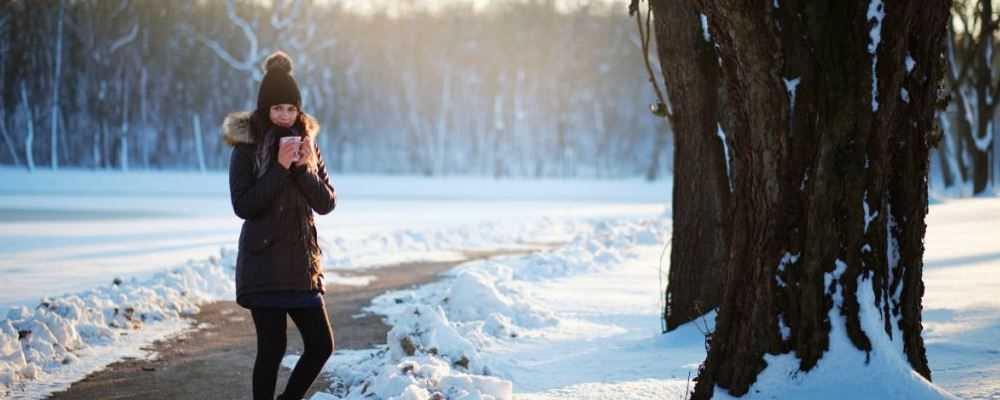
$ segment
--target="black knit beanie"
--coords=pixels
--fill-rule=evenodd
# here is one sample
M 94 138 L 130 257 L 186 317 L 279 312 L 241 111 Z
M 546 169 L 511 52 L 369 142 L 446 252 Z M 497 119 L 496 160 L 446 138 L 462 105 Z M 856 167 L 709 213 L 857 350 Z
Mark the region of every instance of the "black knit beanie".
M 276 51 L 267 58 L 264 64 L 265 74 L 260 84 L 257 102 L 257 110 L 268 111 L 271 106 L 278 104 L 292 104 L 301 110 L 301 95 L 296 81 L 292 74 L 292 62 L 289 56 L 281 51 Z

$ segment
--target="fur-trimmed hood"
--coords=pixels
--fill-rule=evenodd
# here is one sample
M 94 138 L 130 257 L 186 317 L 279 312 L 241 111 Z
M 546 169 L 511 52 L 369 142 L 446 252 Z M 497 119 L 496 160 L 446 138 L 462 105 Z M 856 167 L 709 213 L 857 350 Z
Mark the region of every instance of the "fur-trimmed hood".
M 233 146 L 243 143 L 250 144 L 255 143 L 253 136 L 250 130 L 250 119 L 252 112 L 241 111 L 231 113 L 226 116 L 222 125 L 222 134 L 224 142 Z M 305 134 L 311 138 L 315 139 L 319 132 L 320 126 L 317 120 L 307 113 L 303 113 L 303 120 L 305 127 Z

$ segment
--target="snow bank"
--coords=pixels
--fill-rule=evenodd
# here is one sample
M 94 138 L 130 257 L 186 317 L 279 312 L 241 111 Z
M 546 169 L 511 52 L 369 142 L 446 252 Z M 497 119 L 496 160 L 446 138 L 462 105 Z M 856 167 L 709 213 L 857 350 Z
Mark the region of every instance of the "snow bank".
M 882 399 L 887 398 L 921 400 L 958 399 L 913 371 L 904 353 L 901 333 L 898 329 L 896 317 L 892 320 L 893 334 L 892 338 L 885 333 L 883 315 L 875 303 L 872 279 L 861 275 L 858 279 L 857 292 L 861 327 L 872 343 L 872 351 L 866 354 L 855 347 L 847 336 L 845 325 L 846 321 L 839 311 L 843 298 L 839 284 L 834 295 L 834 305 L 827 314 L 831 324 L 829 348 L 812 370 L 805 372 L 799 370 L 800 361 L 794 354 L 764 355 L 767 366 L 759 375 L 743 399 L 806 398 L 821 400 L 844 399 L 844 387 L 850 387 L 850 397 L 861 399 Z M 724 389 L 716 387 L 714 399 L 735 399 Z M 836 270 L 844 272 L 839 264 Z
M 484 350 L 498 349 L 526 338 L 542 337 L 570 326 L 575 329 L 581 322 L 558 317 L 523 286 L 530 283 L 619 268 L 622 262 L 635 257 L 634 248 L 639 245 L 656 245 L 663 241 L 665 229 L 661 221 L 617 221 L 594 221 L 568 244 L 555 250 L 519 257 L 510 257 L 468 263 L 449 272 L 449 278 L 414 289 L 387 293 L 374 299 L 368 311 L 381 314 L 392 328 L 387 335 L 387 346 L 360 353 L 337 353 L 323 370 L 334 383 L 330 388 L 329 395 L 339 399 L 362 399 L 373 394 L 382 399 L 510 399 L 513 391 L 508 363 L 496 359 Z
M 213 257 L 159 273 L 146 280 L 109 278 L 110 285 L 74 294 L 53 298 L 43 298 L 35 308 L 13 307 L 0 322 L 0 393 L 38 399 L 53 391 L 62 389 L 92 370 L 100 368 L 120 357 L 136 355 L 141 345 L 160 338 L 183 327 L 180 319 L 197 314 L 199 304 L 209 300 L 234 297 L 232 281 L 236 253 L 223 249 L 219 257 Z

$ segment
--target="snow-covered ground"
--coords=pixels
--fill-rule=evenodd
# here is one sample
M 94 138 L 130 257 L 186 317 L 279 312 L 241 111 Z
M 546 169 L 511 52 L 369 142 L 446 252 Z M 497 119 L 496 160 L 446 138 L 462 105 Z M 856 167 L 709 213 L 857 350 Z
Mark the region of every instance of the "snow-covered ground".
M 930 207 L 925 244 L 926 248 L 924 280 L 925 286 L 923 322 L 933 381 L 964 399 L 1000 399 L 1000 224 L 1000 199 L 993 197 L 948 202 Z
M 682 398 L 704 355 L 704 332 L 712 329 L 713 315 L 665 335 L 660 333 L 661 292 L 667 271 L 663 245 L 670 235 L 669 183 L 647 184 L 640 181 L 551 181 L 351 176 L 335 178 L 339 203 L 334 214 L 317 218 L 329 269 L 335 271 L 394 262 L 458 257 L 458 250 L 524 246 L 533 242 L 566 242 L 562 247 L 540 253 L 463 264 L 442 281 L 378 297 L 367 311 L 380 314 L 393 326 L 386 347 L 335 353 L 324 370 L 335 384 L 313 399 L 360 399 L 371 393 L 385 399 L 431 399 L 436 391 L 451 399 L 621 399 Z M 240 223 L 231 213 L 224 174 L 160 173 L 25 172 L 0 169 L 0 235 L 9 245 L 0 250 L 0 271 L 5 278 L 0 300 L 0 374 L 0 391 L 12 398 L 39 398 L 118 358 L 139 355 L 142 344 L 177 331 L 203 301 L 232 298 L 232 254 Z M 938 202 L 930 208 L 926 245 L 924 327 L 934 385 L 912 376 L 890 352 L 874 354 L 871 366 L 862 365 L 863 355 L 833 339 L 834 348 L 813 372 L 788 379 L 789 365 L 775 358 L 751 392 L 760 398 L 789 393 L 807 393 L 809 398 L 841 397 L 847 384 L 872 390 L 854 392 L 856 398 L 947 397 L 942 390 L 969 399 L 1000 399 L 1000 255 L 999 198 Z
M 560 249 L 532 255 L 469 263 L 453 270 L 449 279 L 410 290 L 388 293 L 376 299 L 368 311 L 383 315 L 392 326 L 385 348 L 336 353 L 324 369 L 335 384 L 313 399 L 361 399 L 372 393 L 383 399 L 417 400 L 438 398 L 461 399 L 681 399 L 693 385 L 690 381 L 705 356 L 703 333 L 713 328 L 713 315 L 665 335 L 660 334 L 661 257 L 671 224 L 663 216 L 646 220 L 598 221 Z M 1000 220 L 1000 198 L 947 201 L 930 207 L 926 240 L 924 317 L 925 335 L 934 385 L 912 373 L 901 356 L 901 345 L 882 338 L 866 367 L 864 354 L 851 347 L 842 329 L 834 329 L 830 351 L 811 373 L 799 373 L 791 356 L 773 357 L 747 397 L 832 399 L 935 398 L 1000 399 L 1000 287 L 1000 230 L 994 222 Z M 288 367 L 297 359 L 293 354 L 284 361 Z M 716 398 L 729 398 L 720 390 Z
M 0 273 L 5 278 L 0 293 L 0 397 L 40 398 L 123 356 L 141 356 L 140 346 L 184 328 L 183 318 L 197 312 L 199 304 L 209 300 L 233 298 L 232 271 L 240 223 L 230 208 L 227 177 L 224 173 L 101 172 L 65 170 L 57 173 L 0 168 L 0 240 Z M 540 242 L 565 242 L 591 228 L 594 220 L 645 218 L 663 213 L 669 201 L 670 182 L 616 181 L 497 180 L 478 178 L 436 178 L 372 176 L 333 177 L 338 194 L 338 210 L 316 220 L 331 280 L 364 285 L 366 280 L 338 277 L 336 271 L 411 261 L 461 258 L 460 251 L 521 247 Z

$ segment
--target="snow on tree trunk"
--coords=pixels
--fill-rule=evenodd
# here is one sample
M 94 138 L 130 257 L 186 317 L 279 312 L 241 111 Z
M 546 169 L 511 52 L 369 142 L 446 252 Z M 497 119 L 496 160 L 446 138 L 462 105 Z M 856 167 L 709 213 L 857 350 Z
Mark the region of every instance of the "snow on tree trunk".
M 933 127 L 937 88 L 945 66 L 940 61 L 949 2 L 832 2 L 817 6 L 782 2 L 779 8 L 739 2 L 699 0 L 720 53 L 727 115 L 722 124 L 732 143 L 734 190 L 730 250 L 723 296 L 704 366 L 699 372 L 693 399 L 710 399 L 717 387 L 737 396 L 745 395 L 766 365 L 764 354 L 797 356 L 800 370 L 809 371 L 820 363 L 831 342 L 831 332 L 840 332 L 859 352 L 874 352 L 873 343 L 903 343 L 897 348 L 879 348 L 883 353 L 896 351 L 919 375 L 930 378 L 921 331 L 921 315 L 924 218 L 927 211 L 928 137 Z M 880 320 L 877 328 L 863 327 L 859 315 L 864 314 Z M 907 56 L 916 61 L 912 68 L 903 67 Z M 908 92 L 908 102 L 898 95 L 903 88 Z
M 653 7 L 657 48 L 672 111 L 670 115 L 675 139 L 673 203 L 673 229 L 668 287 L 665 296 L 667 329 L 671 330 L 717 307 L 721 299 L 724 267 L 727 255 L 728 209 L 730 190 L 725 144 L 717 135 L 719 123 L 719 66 L 711 39 L 703 28 L 703 20 L 693 2 L 668 3 L 664 0 L 653 0 Z

